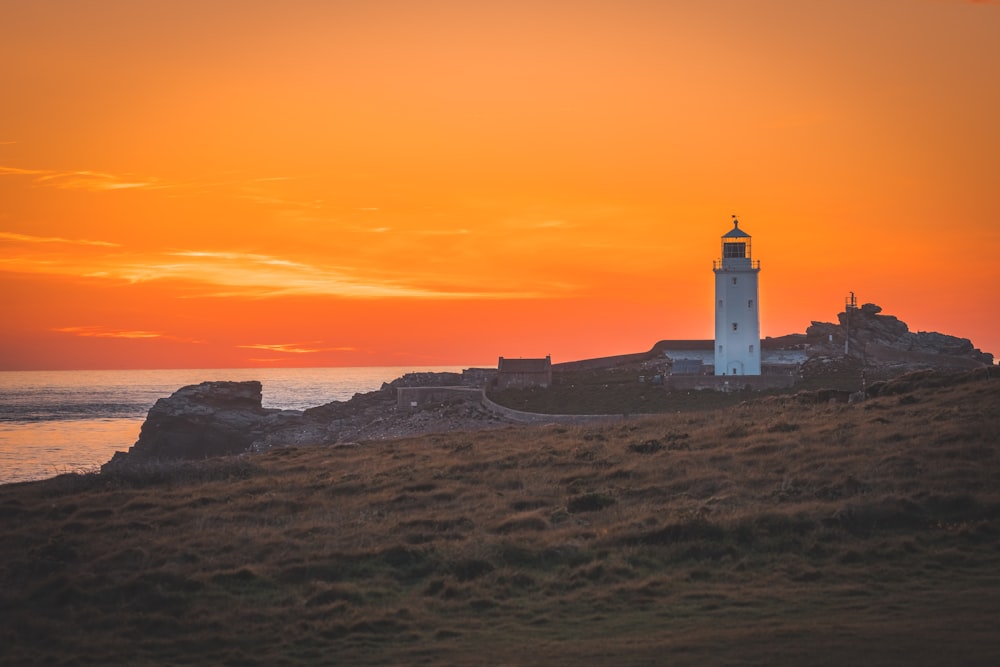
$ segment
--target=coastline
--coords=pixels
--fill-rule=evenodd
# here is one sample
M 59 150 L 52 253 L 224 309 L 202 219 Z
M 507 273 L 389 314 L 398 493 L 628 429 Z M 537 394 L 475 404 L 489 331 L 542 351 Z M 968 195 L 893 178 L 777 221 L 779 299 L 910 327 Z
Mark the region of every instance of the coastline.
M 115 451 L 125 449 L 134 444 L 151 407 L 183 386 L 213 379 L 240 380 L 263 379 L 263 406 L 284 409 L 306 409 L 337 399 L 348 400 L 357 393 L 378 390 L 382 384 L 413 370 L 412 366 L 280 369 L 177 369 L 112 371 L 0 371 L 0 484 L 46 479 L 60 474 L 95 471 L 112 457 Z M 458 366 L 432 367 L 436 371 L 460 371 Z

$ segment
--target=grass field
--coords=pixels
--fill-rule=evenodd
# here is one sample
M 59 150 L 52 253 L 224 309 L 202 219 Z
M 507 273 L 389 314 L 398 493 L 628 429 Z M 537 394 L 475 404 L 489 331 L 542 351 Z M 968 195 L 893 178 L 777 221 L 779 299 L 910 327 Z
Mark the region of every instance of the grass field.
M 970 373 L 950 376 L 924 374 L 891 382 L 878 398 L 852 405 L 805 404 L 791 396 L 759 397 L 714 410 L 702 409 L 580 427 L 544 426 L 444 434 L 342 447 L 304 447 L 192 464 L 159 464 L 107 474 L 64 475 L 49 481 L 0 486 L 0 665 L 230 664 L 235 665 L 533 664 L 686 665 L 996 665 L 1000 656 L 1000 379 Z

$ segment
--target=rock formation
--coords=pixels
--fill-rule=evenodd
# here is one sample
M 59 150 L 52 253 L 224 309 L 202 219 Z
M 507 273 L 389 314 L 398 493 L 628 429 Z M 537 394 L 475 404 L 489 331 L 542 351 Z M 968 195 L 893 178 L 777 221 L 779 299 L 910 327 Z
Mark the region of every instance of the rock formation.
M 299 412 L 267 409 L 262 408 L 262 387 L 259 381 L 234 382 L 216 381 L 183 387 L 168 397 L 159 399 L 149 411 L 136 442 L 127 453 L 118 452 L 106 466 L 115 466 L 128 462 L 179 459 L 196 459 L 233 454 L 245 451 L 269 430 L 280 428 L 300 419 Z
M 385 384 L 380 390 L 357 394 L 348 401 L 336 401 L 302 411 L 268 409 L 262 408 L 262 387 L 260 382 L 206 382 L 181 388 L 168 397 L 159 399 L 149 412 L 135 444 L 127 452 L 118 452 L 101 470 L 157 461 L 215 457 L 290 445 L 329 445 L 367 439 L 405 436 L 439 430 L 482 428 L 501 424 L 500 420 L 479 405 L 460 401 L 451 401 L 416 412 L 396 411 L 396 387 L 401 386 L 425 386 L 462 377 L 456 374 L 414 373 Z
M 993 364 L 993 355 L 976 349 L 970 340 L 934 332 L 911 332 L 906 324 L 893 316 L 880 314 L 882 310 L 878 305 L 867 303 L 858 308 L 838 313 L 838 324 L 813 321 L 806 331 L 806 341 L 812 357 L 843 357 L 847 341 L 847 356 L 864 367 L 892 368 L 902 371 L 929 368 L 970 369 Z

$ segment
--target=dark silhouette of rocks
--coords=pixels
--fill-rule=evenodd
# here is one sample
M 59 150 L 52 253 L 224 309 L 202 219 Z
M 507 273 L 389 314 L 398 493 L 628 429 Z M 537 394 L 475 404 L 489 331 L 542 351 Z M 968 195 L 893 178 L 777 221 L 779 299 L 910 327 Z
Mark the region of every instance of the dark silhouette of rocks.
M 882 308 L 875 304 L 867 303 L 858 308 L 846 310 L 838 314 L 838 323 L 814 322 L 807 328 L 805 341 L 811 357 L 803 367 L 808 373 L 810 364 L 823 363 L 853 364 L 861 367 L 891 369 L 903 372 L 927 368 L 952 369 L 971 369 L 993 364 L 993 355 L 975 348 L 971 340 L 934 332 L 911 332 L 906 324 L 894 316 L 881 314 Z
M 159 399 L 149 412 L 135 444 L 126 452 L 118 452 L 101 469 L 179 459 L 199 459 L 265 450 L 278 446 L 299 445 L 333 445 L 420 434 L 435 431 L 480 429 L 505 423 L 478 404 L 461 401 L 445 402 L 417 412 L 401 412 L 396 409 L 396 387 L 430 386 L 462 379 L 457 373 L 412 373 L 385 384 L 377 391 L 356 394 L 347 401 L 335 401 L 301 411 L 262 408 L 262 387 L 259 381 L 233 382 L 206 382 L 181 388 L 168 397 Z
M 198 459 L 242 453 L 268 432 L 282 428 L 301 418 L 298 412 L 262 408 L 262 384 L 258 381 L 233 382 L 225 381 L 212 381 L 181 388 L 168 397 L 159 399 L 149 411 L 136 442 L 127 453 L 119 452 L 101 469 L 131 462 L 176 459 Z

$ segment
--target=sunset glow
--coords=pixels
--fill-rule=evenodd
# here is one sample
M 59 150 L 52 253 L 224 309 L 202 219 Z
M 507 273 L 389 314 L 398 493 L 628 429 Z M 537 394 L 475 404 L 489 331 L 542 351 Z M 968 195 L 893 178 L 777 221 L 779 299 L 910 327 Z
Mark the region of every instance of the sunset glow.
M 965 0 L 798 0 L 451 2 L 356 1 L 219 2 L 98 0 L 80 3 L 41 0 L 0 5 L 0 295 L 0 369 L 495 364 L 498 356 L 553 356 L 553 362 L 647 350 L 659 339 L 713 337 L 713 261 L 736 213 L 759 261 L 762 335 L 803 332 L 811 320 L 834 321 L 850 290 L 918 329 L 967 337 L 982 350 L 1000 354 L 999 261 L 990 249 L 1000 244 L 1000 2 Z

